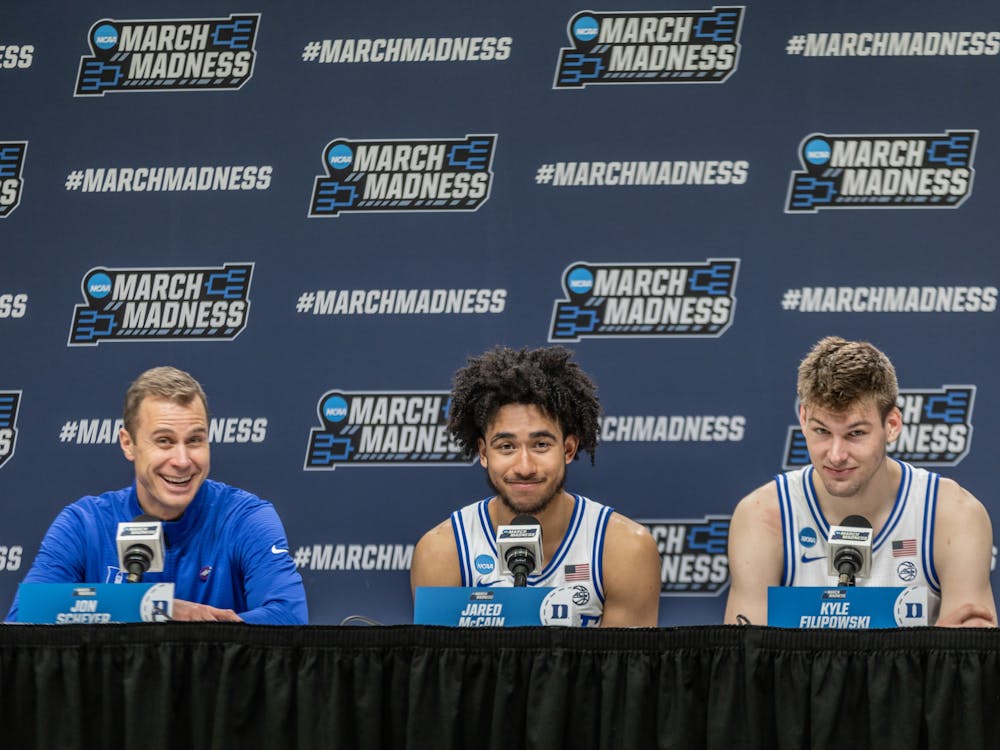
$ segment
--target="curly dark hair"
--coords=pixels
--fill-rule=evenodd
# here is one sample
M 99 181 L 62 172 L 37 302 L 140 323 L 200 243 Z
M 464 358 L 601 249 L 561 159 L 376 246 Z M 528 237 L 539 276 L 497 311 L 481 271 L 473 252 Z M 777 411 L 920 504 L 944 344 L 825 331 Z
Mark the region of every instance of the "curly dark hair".
M 570 361 L 573 353 L 561 346 L 514 350 L 507 347 L 498 346 L 481 355 L 469 357 L 466 366 L 458 370 L 454 376 L 448 428 L 461 446 L 466 457 L 471 458 L 477 454 L 478 442 L 501 407 L 510 404 L 535 405 L 547 416 L 557 422 L 565 435 L 575 435 L 579 442 L 579 451 L 589 452 L 593 465 L 598 439 L 600 406 L 594 381 L 574 362 Z

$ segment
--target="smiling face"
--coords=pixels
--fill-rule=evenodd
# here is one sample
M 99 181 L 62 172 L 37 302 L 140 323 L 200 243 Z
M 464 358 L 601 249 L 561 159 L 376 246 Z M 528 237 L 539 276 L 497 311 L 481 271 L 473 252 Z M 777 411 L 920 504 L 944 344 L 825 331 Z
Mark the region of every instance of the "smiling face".
M 480 462 L 486 469 L 488 480 L 505 506 L 516 515 L 523 513 L 535 515 L 543 511 L 562 491 L 566 474 L 566 465 L 575 457 L 578 441 L 574 435 L 564 436 L 559 425 L 534 405 L 509 404 L 500 408 L 479 443 Z
M 147 397 L 140 403 L 134 435 L 122 427 L 119 436 L 120 444 L 126 458 L 134 463 L 138 501 L 143 511 L 162 520 L 175 520 L 183 514 L 207 477 L 210 465 L 208 418 L 204 404 L 198 397 L 183 405 L 163 398 Z
M 872 479 L 885 465 L 886 445 L 898 438 L 902 423 L 900 411 L 894 407 L 883 421 L 873 399 L 865 399 L 842 411 L 833 411 L 815 406 L 800 406 L 800 425 L 804 433 L 812 464 L 827 493 L 836 498 L 849 498 L 864 494 Z

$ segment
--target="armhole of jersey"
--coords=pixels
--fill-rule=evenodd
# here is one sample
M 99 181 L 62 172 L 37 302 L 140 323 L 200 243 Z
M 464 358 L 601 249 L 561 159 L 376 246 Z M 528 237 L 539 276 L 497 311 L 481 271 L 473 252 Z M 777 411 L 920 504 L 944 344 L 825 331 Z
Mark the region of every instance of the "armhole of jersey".
M 782 586 L 792 586 L 795 578 L 795 571 L 794 544 L 792 538 L 794 531 L 793 511 L 789 494 L 787 474 L 778 474 L 775 479 L 782 528 L 783 568 L 781 582 Z
M 891 458 L 900 465 L 902 471 L 900 485 L 892 508 L 885 524 L 873 541 L 872 552 L 878 552 L 893 533 L 899 524 L 910 501 L 909 495 L 914 476 L 913 468 L 904 462 Z
M 931 591 L 940 596 L 941 591 L 940 582 L 934 564 L 934 529 L 935 525 L 938 490 L 940 475 L 929 471 L 926 493 L 922 534 L 922 561 L 926 580 Z
M 802 472 L 801 479 L 802 492 L 809 513 L 812 517 L 817 526 L 817 534 L 825 539 L 829 537 L 830 523 L 821 510 L 818 497 L 812 481 L 814 470 L 813 466 L 809 466 Z M 794 554 L 794 537 L 790 549 Z M 794 510 L 791 500 L 789 500 L 789 509 Z
M 592 582 L 596 593 L 603 606 L 605 598 L 603 588 L 603 552 L 607 526 L 614 508 L 605 506 L 598 517 L 593 550 Z
M 574 499 L 574 506 L 568 527 L 558 548 L 550 560 L 545 560 L 542 569 L 528 577 L 528 586 L 544 586 L 549 579 L 556 576 L 575 541 L 577 537 L 588 521 L 589 509 L 596 504 L 581 495 L 570 493 Z M 594 570 L 593 564 L 590 570 Z
M 461 510 L 457 510 L 452 513 L 451 518 L 451 522 L 457 550 L 459 566 L 461 575 L 461 586 L 466 587 L 471 586 L 471 572 L 469 569 L 468 541 L 463 523 L 461 517 Z

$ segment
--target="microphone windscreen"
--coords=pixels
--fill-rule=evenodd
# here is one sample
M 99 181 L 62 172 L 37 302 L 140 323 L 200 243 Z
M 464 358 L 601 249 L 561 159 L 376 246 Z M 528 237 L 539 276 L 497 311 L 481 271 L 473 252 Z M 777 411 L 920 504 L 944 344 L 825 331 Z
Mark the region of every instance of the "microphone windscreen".
M 872 529 L 872 524 L 868 519 L 859 515 L 851 515 L 845 518 L 844 518 L 840 525 L 846 527 L 865 528 Z

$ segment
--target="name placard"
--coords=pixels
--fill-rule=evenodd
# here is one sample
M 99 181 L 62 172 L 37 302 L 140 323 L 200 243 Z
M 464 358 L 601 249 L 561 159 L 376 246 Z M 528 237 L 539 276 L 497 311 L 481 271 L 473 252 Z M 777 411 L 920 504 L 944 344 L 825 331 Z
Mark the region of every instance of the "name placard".
M 768 626 L 799 628 L 858 629 L 927 626 L 927 587 L 773 587 L 768 588 Z
M 171 619 L 174 594 L 174 583 L 96 584 L 63 583 L 22 583 L 18 590 L 18 621 L 24 623 L 53 624 L 96 624 L 118 622 L 157 622 Z
M 553 589 L 549 587 L 508 587 L 486 588 L 464 587 L 419 587 L 415 590 L 414 605 L 414 624 L 443 625 L 462 627 L 491 627 L 536 626 L 544 624 L 541 612 L 544 600 Z

